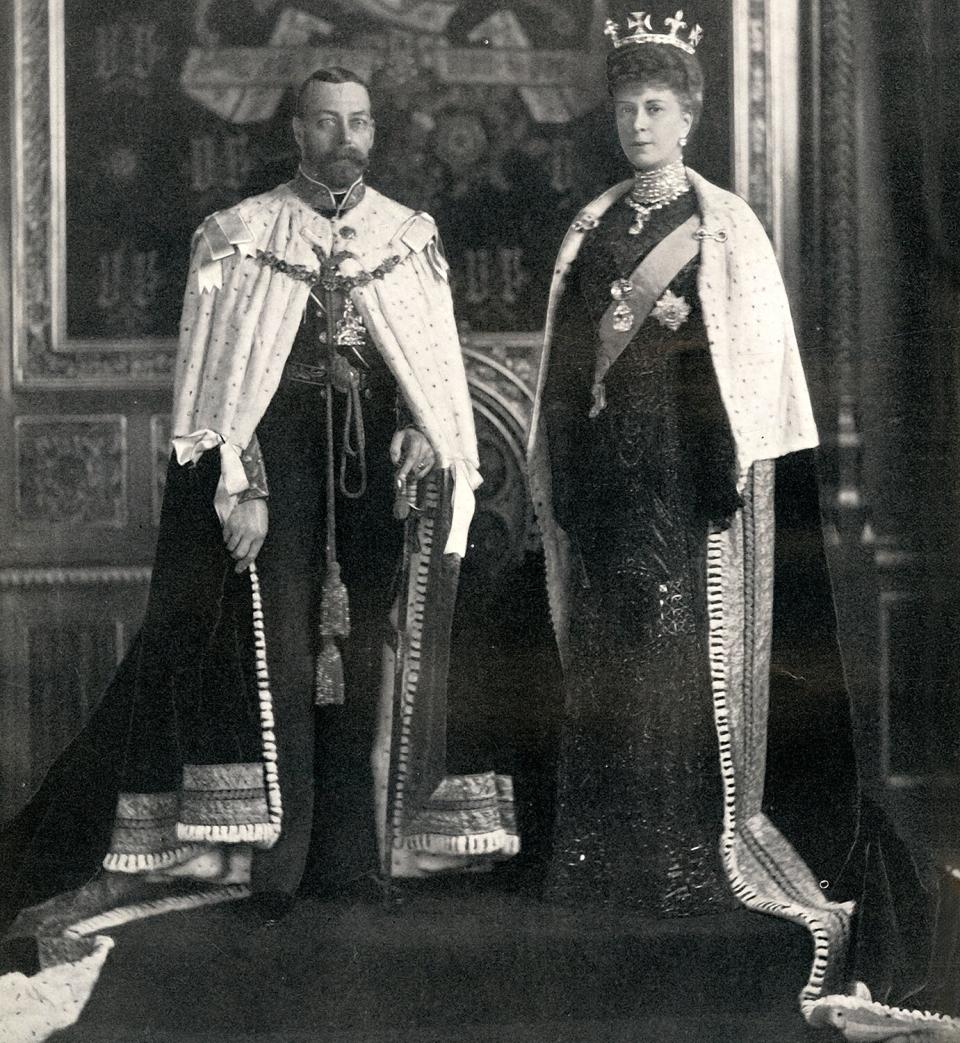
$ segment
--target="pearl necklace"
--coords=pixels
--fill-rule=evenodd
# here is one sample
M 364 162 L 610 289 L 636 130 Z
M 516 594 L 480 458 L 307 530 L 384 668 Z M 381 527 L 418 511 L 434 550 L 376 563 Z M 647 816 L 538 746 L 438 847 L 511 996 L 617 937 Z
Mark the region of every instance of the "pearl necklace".
M 635 211 L 634 223 L 629 229 L 629 235 L 639 235 L 650 215 L 668 205 L 690 190 L 683 161 L 678 160 L 670 164 L 651 171 L 635 171 L 634 184 L 626 198 L 627 205 Z

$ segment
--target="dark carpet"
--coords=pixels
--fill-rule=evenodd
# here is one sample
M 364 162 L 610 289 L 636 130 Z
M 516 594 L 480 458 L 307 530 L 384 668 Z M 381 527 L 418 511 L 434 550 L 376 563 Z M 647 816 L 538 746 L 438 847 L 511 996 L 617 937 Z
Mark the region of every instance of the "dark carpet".
M 117 930 L 117 943 L 79 1023 L 52 1039 L 90 1043 L 155 1043 L 162 1041 L 484 1041 L 701 1041 L 705 1043 L 788 1043 L 826 1038 L 804 1026 L 796 998 L 808 975 L 811 946 L 804 930 L 745 910 L 720 916 L 656 922 L 623 912 L 563 910 L 498 890 L 495 878 L 411 888 L 398 908 L 372 901 L 302 899 L 282 922 L 266 926 L 245 903 L 161 917 Z

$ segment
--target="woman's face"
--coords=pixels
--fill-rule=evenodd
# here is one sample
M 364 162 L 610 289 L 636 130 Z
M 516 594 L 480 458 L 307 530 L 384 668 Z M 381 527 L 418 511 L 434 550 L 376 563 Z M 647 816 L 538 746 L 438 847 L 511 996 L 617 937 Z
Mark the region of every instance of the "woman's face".
M 690 113 L 685 111 L 676 93 L 666 86 L 654 83 L 625 82 L 616 88 L 613 101 L 619 141 L 628 160 L 636 169 L 649 170 L 664 166 L 681 158 L 682 148 L 679 143 L 690 131 L 692 120 Z

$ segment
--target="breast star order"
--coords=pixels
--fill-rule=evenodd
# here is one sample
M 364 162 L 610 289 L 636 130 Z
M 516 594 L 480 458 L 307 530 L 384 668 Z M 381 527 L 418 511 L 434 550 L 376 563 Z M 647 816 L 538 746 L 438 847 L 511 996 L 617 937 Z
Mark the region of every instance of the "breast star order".
M 688 319 L 692 308 L 682 296 L 678 296 L 668 289 L 657 302 L 650 314 L 663 326 L 674 332 Z

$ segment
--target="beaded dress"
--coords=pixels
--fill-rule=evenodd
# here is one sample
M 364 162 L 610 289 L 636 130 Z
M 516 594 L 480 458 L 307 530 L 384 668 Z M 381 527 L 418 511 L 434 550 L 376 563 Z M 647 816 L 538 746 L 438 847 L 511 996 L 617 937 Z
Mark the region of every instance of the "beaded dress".
M 698 259 L 691 261 L 674 278 L 668 290 L 690 307 L 684 322 L 649 315 L 606 376 L 606 407 L 593 419 L 588 417 L 600 318 L 611 302 L 611 282 L 626 277 L 663 237 L 696 212 L 695 195 L 689 191 L 649 216 L 638 234 L 629 234 L 635 213 L 623 202 L 611 208 L 584 240 L 559 309 L 554 352 L 544 394 L 544 413 L 549 432 L 556 518 L 573 540 L 576 578 L 571 595 L 570 642 L 558 776 L 557 810 L 546 895 L 551 900 L 573 903 L 625 904 L 663 916 L 699 914 L 736 906 L 721 866 L 718 845 L 722 822 L 722 792 L 706 645 L 706 543 L 709 526 L 724 527 L 737 507 L 734 445 L 710 359 L 696 285 Z

